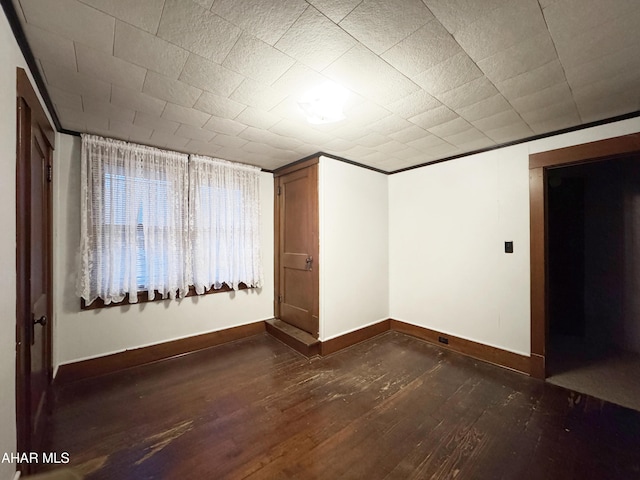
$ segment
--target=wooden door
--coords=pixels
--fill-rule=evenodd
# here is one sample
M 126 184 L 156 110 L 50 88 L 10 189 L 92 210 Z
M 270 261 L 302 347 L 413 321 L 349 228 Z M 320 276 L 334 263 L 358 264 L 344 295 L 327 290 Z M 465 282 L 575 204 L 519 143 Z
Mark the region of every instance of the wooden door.
M 54 145 L 54 133 L 24 70 L 18 68 L 17 81 L 17 159 L 16 172 L 17 272 L 16 387 L 18 438 L 18 452 L 39 451 L 46 411 L 46 398 L 52 375 L 51 343 L 52 333 L 51 319 L 52 315 L 52 232 L 51 185 L 52 153 Z
M 318 202 L 318 158 L 286 169 L 275 173 L 276 203 L 276 316 L 283 321 L 299 328 L 318 338 L 319 334 L 319 317 L 318 313 L 319 293 L 318 259 L 319 235 Z

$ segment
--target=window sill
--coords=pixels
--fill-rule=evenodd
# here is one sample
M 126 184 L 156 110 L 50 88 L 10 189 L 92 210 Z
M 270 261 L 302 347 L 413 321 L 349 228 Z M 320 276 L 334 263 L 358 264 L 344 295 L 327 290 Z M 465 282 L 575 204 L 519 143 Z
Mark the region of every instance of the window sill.
M 138 301 L 134 303 L 129 302 L 128 294 L 121 302 L 105 305 L 104 301 L 100 298 L 97 299 L 89 305 L 86 305 L 85 300 L 81 298 L 81 310 L 93 310 L 114 307 L 132 305 L 136 305 L 144 303 L 164 301 L 165 300 L 169 300 L 169 298 L 162 298 L 162 295 L 156 291 L 155 299 L 151 300 L 148 297 L 148 292 L 144 291 L 142 292 L 138 292 Z M 232 288 L 224 284 L 221 288 L 217 289 L 212 288 L 199 295 L 196 292 L 194 286 L 190 286 L 186 297 L 199 296 L 227 292 L 234 291 Z M 241 283 L 237 290 L 244 290 L 253 288 L 247 286 L 243 283 Z

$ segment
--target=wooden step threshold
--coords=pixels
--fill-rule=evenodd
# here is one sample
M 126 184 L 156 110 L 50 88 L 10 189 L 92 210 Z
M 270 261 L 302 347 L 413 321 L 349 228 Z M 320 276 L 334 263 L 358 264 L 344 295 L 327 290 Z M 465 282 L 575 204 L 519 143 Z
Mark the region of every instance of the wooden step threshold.
M 265 321 L 267 332 L 291 348 L 308 357 L 313 357 L 320 354 L 320 341 L 308 333 L 294 326 L 284 322 L 279 319 L 275 318 L 270 320 Z

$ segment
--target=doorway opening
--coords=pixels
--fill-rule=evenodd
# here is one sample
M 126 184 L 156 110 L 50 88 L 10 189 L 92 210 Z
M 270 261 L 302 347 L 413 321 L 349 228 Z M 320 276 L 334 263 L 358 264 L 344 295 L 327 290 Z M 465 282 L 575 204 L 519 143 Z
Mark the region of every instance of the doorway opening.
M 640 209 L 640 156 L 631 155 L 617 159 L 549 169 L 547 173 L 548 334 L 547 345 L 547 380 L 552 383 L 640 410 L 640 335 Z

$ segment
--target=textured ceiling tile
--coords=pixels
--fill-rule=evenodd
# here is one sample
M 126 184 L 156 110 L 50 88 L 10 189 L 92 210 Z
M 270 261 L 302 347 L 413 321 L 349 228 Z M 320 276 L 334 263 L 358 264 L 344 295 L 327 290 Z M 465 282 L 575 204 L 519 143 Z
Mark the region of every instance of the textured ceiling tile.
M 369 155 L 374 151 L 370 148 L 359 145 L 357 145 L 352 148 L 344 152 L 344 154 L 346 157 L 355 161 L 360 161 L 360 159 Z
M 20 4 L 28 23 L 42 28 L 51 32 L 105 52 L 111 53 L 113 49 L 114 33 L 114 18 L 79 2 L 74 0 L 45 1 L 37 0 L 21 0 Z
M 133 109 L 137 111 L 144 112 L 156 116 L 160 116 L 166 105 L 166 101 L 132 90 L 114 85 L 112 86 L 111 103 Z
M 434 95 L 445 92 L 483 76 L 482 72 L 466 53 L 462 52 L 421 73 L 413 78 L 414 81 L 428 92 Z
M 216 133 L 210 130 L 206 130 L 195 126 L 182 124 L 175 133 L 176 136 L 181 136 L 199 141 L 208 142 L 212 140 L 216 134 Z
M 287 118 L 294 121 L 305 122 L 306 124 L 306 117 L 302 109 L 296 99 L 289 97 L 278 104 L 277 106 L 270 110 L 270 112 L 282 118 Z M 338 123 L 332 123 L 331 126 L 335 128 Z
M 444 140 L 458 147 L 462 152 L 468 152 L 485 148 L 495 145 L 495 142 L 474 128 L 472 128 L 465 131 L 445 137 Z
M 467 121 L 462 118 L 458 117 L 454 119 L 431 127 L 427 130 L 432 134 L 442 138 L 460 133 L 461 132 L 471 129 L 472 127 Z
M 542 120 L 535 122 L 528 122 L 530 126 L 536 134 L 540 134 L 552 132 L 572 127 L 580 123 L 580 120 L 577 113 L 571 113 L 565 116 L 551 116 L 546 120 Z
M 362 160 L 367 164 L 372 165 L 383 163 L 389 159 L 389 155 L 383 152 L 375 151 L 363 157 Z
M 570 68 L 613 53 L 628 47 L 637 47 L 640 42 L 640 31 L 637 27 L 640 22 L 640 3 L 636 10 L 627 15 L 611 20 L 595 29 L 588 29 L 582 33 L 566 38 L 553 38 L 561 61 L 565 67 Z
M 354 147 L 356 145 L 351 141 L 340 138 L 335 138 L 328 141 L 324 146 L 326 149 L 327 153 L 333 153 L 338 155 L 342 152 Z
M 498 92 L 494 85 L 485 77 L 480 77 L 466 84 L 444 93 L 437 95 L 437 98 L 444 104 L 454 110 L 472 105 L 488 98 L 495 96 Z
M 192 108 L 187 108 L 183 106 L 172 104 L 174 103 L 168 103 L 165 108 L 162 117 L 172 121 L 200 128 L 211 118 L 211 115 Z
M 224 66 L 233 70 L 262 84 L 270 85 L 282 75 L 294 64 L 294 60 L 266 43 L 248 35 L 243 34 L 236 43 L 226 59 L 223 63 Z
M 80 0 L 85 4 L 90 5 L 101 11 L 113 16 L 125 22 L 133 25 L 150 33 L 156 33 L 165 2 L 165 0 Z
M 472 122 L 475 127 L 481 131 L 495 130 L 509 125 L 521 123 L 523 122 L 521 117 L 513 110 L 508 110 Z
M 251 107 L 247 107 L 235 118 L 242 123 L 254 127 L 264 129 L 269 129 L 282 119 L 278 115 Z
M 169 135 L 174 134 L 180 125 L 178 122 L 171 121 L 165 118 L 141 112 L 137 112 L 133 123 L 142 127 L 154 130 L 154 133 Z
M 259 109 L 269 111 L 281 102 L 286 97 L 286 93 L 284 93 L 271 87 L 259 84 L 249 79 L 245 79 L 242 83 L 233 93 L 230 98 L 235 101 Z
M 560 103 L 554 103 L 545 105 L 538 109 L 521 113 L 521 118 L 538 133 L 542 124 L 554 124 L 554 119 L 561 119 L 558 123 L 566 126 L 578 124 L 580 120 L 576 106 L 573 100 Z M 544 125 L 542 128 L 546 128 Z
M 393 155 L 402 150 L 408 148 L 404 144 L 395 140 L 392 140 L 388 142 L 381 145 L 377 146 L 376 150 L 391 155 Z
M 448 122 L 457 118 L 459 116 L 446 106 L 441 106 L 410 118 L 409 121 L 425 129 L 429 129 L 437 125 Z
M 466 107 L 456 109 L 456 113 L 470 122 L 512 109 L 512 107 L 502 95 L 498 94 Z
M 304 0 L 216 0 L 212 7 L 212 11 L 225 18 L 242 29 L 269 44 L 274 45 L 309 5 Z
M 347 126 L 349 125 L 344 125 L 335 131 L 334 135 L 340 139 L 347 141 L 353 145 L 355 145 L 357 142 L 367 130 L 364 130 L 361 125 Z
M 364 0 L 340 22 L 340 26 L 375 53 L 380 54 L 402 40 L 428 22 L 433 19 L 433 15 L 420 0 Z
M 626 113 L 637 110 L 640 97 L 640 70 L 631 71 L 576 88 L 572 88 L 573 96 L 583 121 L 593 121 Z
M 88 113 L 62 107 L 58 107 L 57 110 L 60 117 L 63 128 L 79 132 L 88 131 L 94 132 L 100 134 L 99 132 L 108 132 L 109 121 L 108 118 L 96 116 Z
M 82 111 L 83 109 L 81 96 L 79 94 L 71 93 L 53 86 L 49 85 L 47 89 L 53 103 L 57 106 Z
M 381 119 L 368 125 L 367 128 L 377 132 L 389 135 L 393 133 L 398 132 L 405 129 L 410 127 L 412 123 L 405 119 L 396 115 L 392 114 Z
M 70 69 L 77 69 L 76 56 L 73 41 L 61 36 L 31 25 L 26 24 L 25 27 L 25 32 L 27 36 L 29 45 L 35 58 L 42 59 Z
M 155 130 L 152 134 L 150 140 L 153 144 L 161 148 L 175 149 L 176 150 L 182 151 L 189 141 L 189 139 L 168 134 L 158 130 Z
M 190 139 L 185 148 L 186 151 L 200 155 L 208 156 L 213 157 L 218 157 L 218 154 L 221 148 L 223 148 L 218 145 L 212 144 L 202 140 Z
M 209 9 L 211 8 L 214 1 L 215 0 L 193 0 L 194 2 L 207 9 Z
M 419 90 L 397 101 L 387 105 L 387 108 L 394 113 L 404 118 L 409 118 L 442 105 L 440 101 L 436 99 L 424 90 Z
M 268 130 L 281 135 L 296 138 L 302 142 L 314 146 L 327 141 L 333 137 L 314 130 L 307 127 L 304 123 L 291 121 L 287 119 L 283 119 Z M 316 152 L 319 148 L 315 148 Z
M 127 61 L 144 67 L 171 78 L 177 78 L 182 70 L 189 55 L 187 51 L 146 32 L 119 21 L 116 21 L 114 55 Z
M 202 90 L 195 88 L 184 83 L 150 71 L 147 74 L 143 89 L 143 92 L 162 100 L 163 100 L 187 107 L 192 107 L 200 96 L 202 94 Z
M 389 135 L 392 139 L 406 144 L 410 142 L 430 135 L 427 131 L 415 125 L 411 125 L 411 126 L 405 129 L 393 133 Z
M 115 120 L 109 120 L 109 130 L 119 137 L 132 141 L 137 141 L 139 142 L 149 140 L 152 133 L 152 129 L 132 124 L 134 123 Z
M 620 115 L 627 113 L 632 110 L 634 105 L 636 111 L 640 106 L 638 102 L 640 98 L 637 88 L 635 92 L 628 91 L 600 96 L 595 97 L 589 96 L 582 97 L 580 91 L 576 92 L 576 102 L 582 121 L 587 122 L 595 121 Z
M 526 96 L 511 100 L 511 103 L 516 110 L 521 113 L 539 109 L 548 105 L 566 103 L 572 101 L 573 99 L 571 91 L 567 83 L 565 82 L 544 89 Z
M 484 0 L 480 1 L 474 0 L 424 0 L 427 6 L 449 32 L 455 33 L 462 28 L 472 23 L 481 17 L 486 15 L 509 0 Z
M 182 72 L 178 79 L 183 82 L 206 91 L 228 97 L 242 82 L 245 77 L 235 72 L 217 64 L 198 55 L 190 54 Z
M 557 59 L 556 51 L 548 31 L 512 46 L 478 62 L 478 66 L 493 83 L 500 82 L 545 65 L 552 61 Z
M 276 48 L 308 66 L 321 71 L 355 45 L 355 40 L 313 7 L 309 7 L 275 45 Z
M 241 34 L 241 30 L 237 27 L 206 9 L 190 1 L 180 0 L 166 0 L 157 35 L 159 37 L 218 63 L 222 63 Z
M 135 115 L 135 111 L 90 97 L 83 97 L 83 107 L 85 112 L 91 115 L 98 116 L 114 120 L 132 123 Z
M 391 112 L 371 101 L 363 101 L 365 102 L 358 103 L 344 112 L 348 122 L 352 124 L 360 125 L 372 123 L 389 116 Z
M 625 17 L 637 10 L 639 6 L 637 0 L 619 0 L 613 1 L 591 0 L 562 0 L 547 6 L 543 11 L 549 30 L 556 40 L 570 39 L 586 31 L 595 32 L 603 24 L 619 17 Z
M 244 130 L 247 126 L 237 121 L 229 119 L 212 116 L 209 120 L 205 125 L 204 128 L 220 133 L 231 135 L 237 135 Z
M 87 95 L 100 100 L 109 101 L 111 94 L 111 85 L 106 82 L 92 78 L 72 70 L 57 65 L 42 61 L 41 64 L 47 83 L 74 94 Z
M 147 70 L 143 68 L 113 56 L 91 48 L 78 44 L 76 48 L 78 71 L 83 74 L 117 85 L 139 91 L 141 91 L 143 86 Z
M 508 99 L 512 100 L 534 93 L 542 89 L 566 82 L 564 70 L 558 61 L 553 61 L 547 64 L 508 80 L 496 84 L 497 89 Z
M 627 92 L 632 95 L 638 95 L 640 92 L 640 70 L 634 69 L 617 75 L 613 75 L 601 80 L 584 85 L 576 88 L 572 88 L 573 95 L 576 100 L 583 99 L 594 99 L 609 95 L 613 92 L 617 95 Z
M 640 71 L 640 56 L 636 54 L 638 49 L 637 44 L 617 51 L 613 53 L 574 67 L 567 68 L 565 71 L 568 82 L 572 89 L 578 88 L 592 83 L 601 81 L 629 72 Z
M 515 0 L 506 3 L 502 6 L 493 10 L 486 15 L 456 32 L 455 37 L 458 42 L 473 59 L 477 61 L 495 54 L 502 50 L 522 41 L 535 36 L 546 31 L 547 27 L 537 0 Z
M 232 136 L 223 134 L 218 134 L 210 142 L 223 147 L 240 148 L 248 142 L 243 139 L 236 136 Z
M 267 143 L 275 147 L 284 148 L 293 148 L 300 145 L 300 142 L 291 143 L 285 139 L 287 138 L 269 131 L 254 127 L 248 127 L 237 135 L 247 142 Z
M 438 21 L 433 20 L 385 52 L 381 57 L 408 76 L 414 76 L 461 52 L 461 48 L 448 31 L 438 22 Z
M 208 92 L 204 92 L 193 107 L 196 109 L 219 117 L 234 118 L 247 107 L 245 105 L 227 98 Z
M 535 132 L 523 121 L 510 124 L 494 129 L 484 131 L 485 135 L 498 143 L 503 143 L 533 136 Z
M 380 104 L 387 104 L 392 103 L 418 90 L 418 86 L 385 62 L 365 48 L 359 45 L 352 49 L 322 72 L 339 84 L 356 92 Z M 375 78 L 375 82 L 370 81 Z
M 424 152 L 436 158 L 443 158 L 459 154 L 461 152 L 460 148 L 445 141 L 442 141 L 442 143 L 432 145 Z
M 327 78 L 308 67 L 300 63 L 296 63 L 277 80 L 270 87 L 280 93 L 281 99 L 288 95 L 298 99 L 309 90 L 322 84 L 327 81 Z
M 357 144 L 365 147 L 372 148 L 377 147 L 383 144 L 390 142 L 391 139 L 389 137 L 376 132 L 365 134 L 360 138 L 356 142 Z
M 452 146 L 440 138 L 427 132 L 427 135 L 418 139 L 408 142 L 407 144 L 412 147 L 420 151 L 426 152 L 431 149 L 445 145 L 451 148 Z
M 334 22 L 338 23 L 352 11 L 362 0 L 307 0 L 311 4 Z

